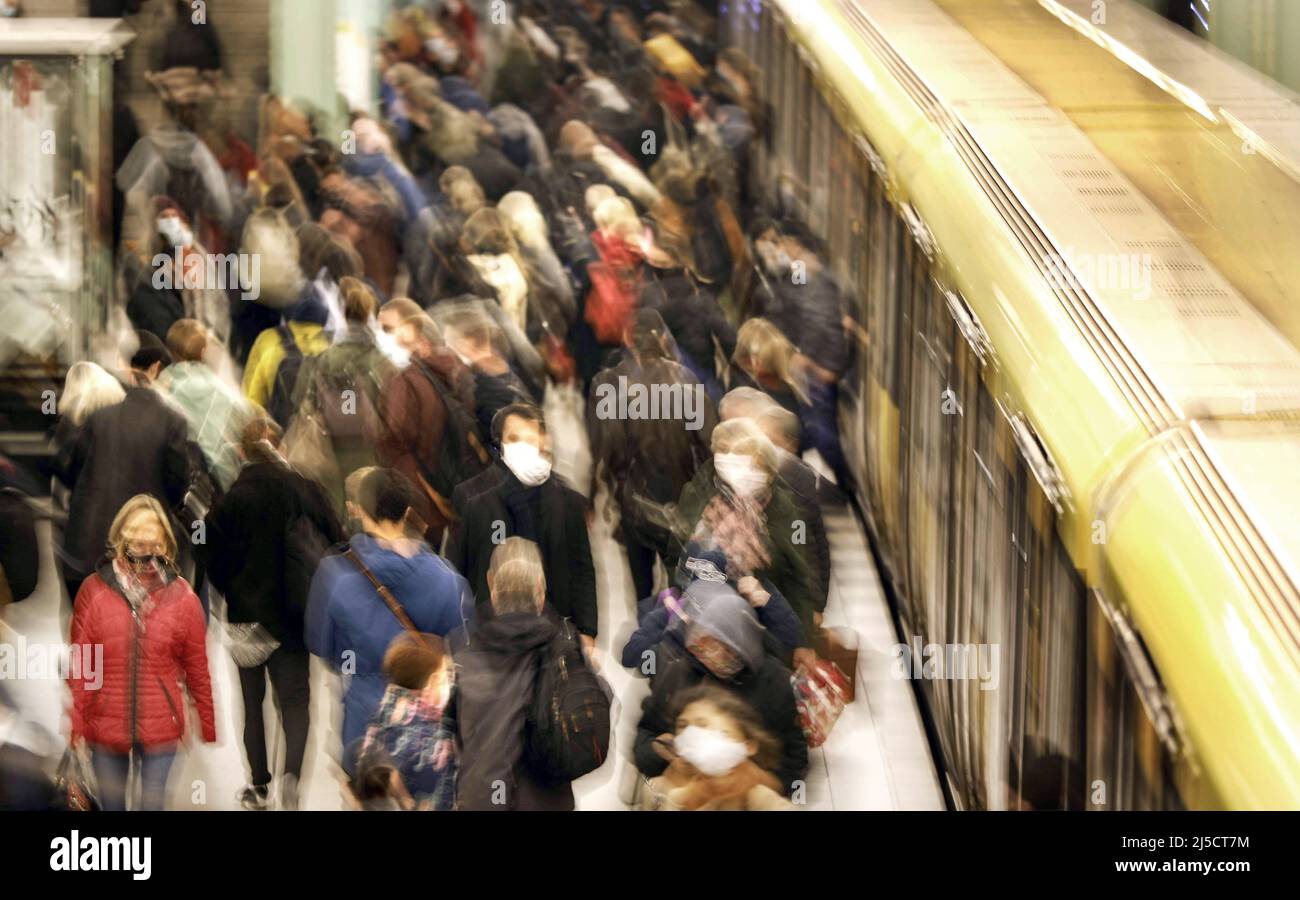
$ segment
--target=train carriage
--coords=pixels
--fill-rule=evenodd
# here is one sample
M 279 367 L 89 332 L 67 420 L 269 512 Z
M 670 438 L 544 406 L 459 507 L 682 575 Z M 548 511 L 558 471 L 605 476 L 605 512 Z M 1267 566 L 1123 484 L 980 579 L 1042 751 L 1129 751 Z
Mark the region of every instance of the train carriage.
M 970 677 L 921 681 L 954 805 L 998 810 L 1016 802 L 1031 764 L 1055 766 L 1063 808 L 1300 808 L 1300 614 L 1295 511 L 1300 500 L 1300 357 L 1257 280 L 1221 274 L 1223 250 L 1171 223 L 1167 197 L 1152 201 L 1137 158 L 1161 127 L 1188 142 L 1219 142 L 1251 126 L 1246 113 L 1207 120 L 1193 102 L 1152 73 L 1105 54 L 1107 34 L 1093 34 L 1061 3 L 1007 0 L 977 8 L 960 0 L 779 0 L 725 4 L 724 37 L 759 64 L 773 116 L 752 173 L 757 190 L 792 196 L 823 239 L 865 338 L 844 384 L 840 419 L 845 448 L 903 632 L 929 645 L 999 648 L 997 688 Z M 1015 73 L 983 30 L 1024 46 L 1054 26 L 1051 70 L 1073 75 L 1106 56 L 1092 99 L 1130 108 L 1120 134 L 1099 135 L 1101 117 L 1063 108 L 1042 72 Z M 1149 296 L 1080 271 L 1081 261 L 1142 260 Z M 1224 103 L 1263 97 L 1300 123 L 1300 109 L 1259 78 Z M 1121 7 L 1115 33 L 1155 35 L 1159 25 Z M 1284 142 L 1252 135 L 1271 151 L 1245 164 L 1265 167 L 1292 157 Z

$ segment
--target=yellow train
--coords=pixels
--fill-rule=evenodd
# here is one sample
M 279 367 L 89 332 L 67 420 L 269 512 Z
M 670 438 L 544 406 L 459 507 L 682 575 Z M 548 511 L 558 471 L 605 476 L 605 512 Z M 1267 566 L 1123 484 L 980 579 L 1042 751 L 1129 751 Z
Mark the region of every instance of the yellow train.
M 1090 809 L 1300 808 L 1300 329 L 1288 306 L 1300 262 L 1299 105 L 1281 90 L 1180 37 L 1125 0 L 1100 4 L 1070 0 L 734 0 L 723 5 L 723 35 L 761 67 L 772 126 L 752 165 L 756 185 L 787 185 L 823 238 L 867 336 L 841 398 L 841 433 L 905 635 L 930 645 L 1000 648 L 997 688 L 975 678 L 922 680 L 953 802 L 963 809 L 1016 806 L 1030 765 L 1059 766 L 1059 804 Z

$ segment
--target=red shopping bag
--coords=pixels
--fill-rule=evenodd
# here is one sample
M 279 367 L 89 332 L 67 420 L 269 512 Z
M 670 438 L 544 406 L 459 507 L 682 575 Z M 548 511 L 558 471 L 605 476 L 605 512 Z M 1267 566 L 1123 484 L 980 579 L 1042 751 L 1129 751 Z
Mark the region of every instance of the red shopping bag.
M 806 737 L 809 748 L 816 748 L 823 744 L 851 697 L 851 686 L 847 677 L 834 663 L 823 659 L 810 666 L 800 666 L 791 678 L 801 725 Z

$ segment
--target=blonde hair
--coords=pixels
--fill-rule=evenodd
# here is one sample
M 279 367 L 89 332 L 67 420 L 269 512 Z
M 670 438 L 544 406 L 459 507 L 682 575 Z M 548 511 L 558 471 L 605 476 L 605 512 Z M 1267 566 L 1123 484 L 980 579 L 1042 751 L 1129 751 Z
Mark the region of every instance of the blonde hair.
M 108 538 L 108 547 L 116 557 L 122 555 L 126 545 L 127 537 L 124 531 L 139 514 L 148 513 L 154 516 L 162 532 L 164 547 L 163 555 L 170 564 L 174 564 L 177 556 L 178 549 L 176 540 L 167 514 L 157 499 L 149 494 L 142 493 L 132 497 L 119 509 L 110 526 Z
M 517 242 L 525 246 L 537 246 L 544 243 L 549 244 L 547 223 L 532 195 L 524 191 L 511 191 L 501 198 L 497 205 L 498 211 L 508 220 L 512 232 Z
M 626 242 L 634 244 L 642 237 L 643 225 L 630 200 L 620 196 L 614 196 L 601 201 L 593 215 L 596 226 L 603 231 L 615 234 Z
M 339 280 L 339 285 L 345 320 L 355 323 L 366 323 L 376 314 L 378 303 L 374 293 L 367 284 L 358 278 L 346 276 Z
M 726 453 L 733 454 L 742 454 L 754 458 L 772 474 L 776 473 L 779 467 L 777 454 L 774 446 L 758 425 L 749 419 L 739 418 L 719 423 L 714 429 L 711 440 L 711 447 L 714 454 Z
M 588 213 L 594 216 L 595 210 L 604 201 L 618 196 L 614 188 L 607 184 L 593 184 L 585 190 L 584 200 Z
M 788 387 L 800 402 L 806 404 L 808 400 L 807 393 L 794 375 L 792 367 L 795 347 L 775 325 L 763 318 L 754 318 L 745 322 L 738 331 L 733 361 L 751 373 L 756 363 L 765 372 L 776 378 Z
M 125 396 L 125 389 L 115 377 L 96 363 L 87 361 L 77 361 L 70 366 L 65 380 L 63 393 L 59 401 L 63 417 L 73 425 L 79 426 L 94 412 L 121 402 Z
M 202 323 L 194 319 L 182 318 L 173 323 L 166 334 L 165 341 L 168 349 L 176 362 L 197 362 L 202 360 L 208 341 L 207 329 Z

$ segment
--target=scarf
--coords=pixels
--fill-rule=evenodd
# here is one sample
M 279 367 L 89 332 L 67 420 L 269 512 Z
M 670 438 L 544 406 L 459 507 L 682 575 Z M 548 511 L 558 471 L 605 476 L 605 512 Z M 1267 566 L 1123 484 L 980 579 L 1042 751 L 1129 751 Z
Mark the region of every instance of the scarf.
M 737 496 L 724 485 L 719 485 L 719 490 L 706 506 L 692 537 L 704 549 L 720 549 L 726 556 L 728 578 L 735 579 L 765 569 L 771 564 L 772 553 L 764 511 L 766 497 L 744 498 Z

